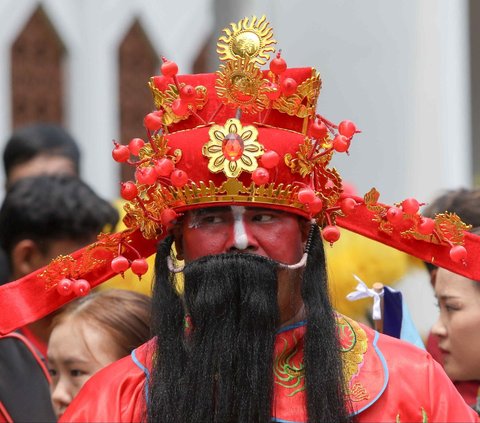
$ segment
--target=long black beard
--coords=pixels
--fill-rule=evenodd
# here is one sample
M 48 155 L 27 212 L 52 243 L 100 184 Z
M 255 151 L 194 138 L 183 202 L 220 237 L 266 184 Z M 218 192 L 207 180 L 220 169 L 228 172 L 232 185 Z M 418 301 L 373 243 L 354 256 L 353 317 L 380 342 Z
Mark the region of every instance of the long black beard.
M 202 258 L 184 268 L 185 284 L 184 304 L 177 293 L 166 263 L 172 242 L 169 238 L 158 249 L 156 266 L 157 273 L 153 299 L 153 332 L 157 337 L 156 351 L 149 388 L 147 417 L 150 422 L 185 423 L 267 422 L 271 420 L 273 388 L 273 354 L 276 329 L 278 325 L 277 284 L 277 262 L 257 256 L 238 254 L 228 254 Z M 307 411 L 311 422 L 349 422 L 347 409 L 340 351 L 336 335 L 334 314 L 329 301 L 326 286 L 323 247 L 317 231 L 305 273 L 302 293 L 308 317 L 305 353 Z M 191 329 L 184 330 L 185 308 L 190 313 Z
M 149 417 L 151 421 L 176 422 L 264 422 L 270 421 L 273 386 L 273 354 L 276 329 L 278 325 L 277 286 L 277 263 L 259 256 L 239 254 L 225 254 L 205 257 L 186 266 L 184 270 L 185 285 L 184 305 L 189 314 L 191 328 L 186 330 L 183 337 L 175 336 L 175 354 L 183 359 L 176 369 L 172 367 L 171 358 L 161 353 L 172 334 L 164 325 L 158 334 L 158 357 L 153 375 L 153 383 Z

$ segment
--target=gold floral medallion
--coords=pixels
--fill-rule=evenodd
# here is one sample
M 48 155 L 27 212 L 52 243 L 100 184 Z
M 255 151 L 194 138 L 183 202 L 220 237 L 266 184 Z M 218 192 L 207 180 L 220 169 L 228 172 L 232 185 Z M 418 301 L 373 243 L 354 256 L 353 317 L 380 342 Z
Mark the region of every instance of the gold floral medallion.
M 264 152 L 264 147 L 257 141 L 258 131 L 254 126 L 243 126 L 238 119 L 232 118 L 227 120 L 224 126 L 218 125 L 212 126 L 209 131 L 210 140 L 204 145 L 202 151 L 203 155 L 210 159 L 208 165 L 209 170 L 214 173 L 224 172 L 227 177 L 236 178 L 243 171 L 253 172 L 258 166 L 257 157 L 261 156 Z

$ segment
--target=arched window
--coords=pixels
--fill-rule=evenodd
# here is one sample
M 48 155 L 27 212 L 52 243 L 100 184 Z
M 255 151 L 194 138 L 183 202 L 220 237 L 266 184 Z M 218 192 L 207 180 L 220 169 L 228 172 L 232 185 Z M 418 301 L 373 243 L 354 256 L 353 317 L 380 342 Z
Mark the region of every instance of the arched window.
M 63 124 L 63 69 L 62 64 L 65 50 L 62 42 L 43 9 L 40 5 L 34 12 L 11 47 L 11 86 L 12 126 L 14 127 L 34 121 L 45 121 Z
M 131 138 L 145 136 L 145 130 L 142 124 L 144 116 L 154 108 L 152 96 L 147 84 L 149 77 L 158 74 L 159 59 L 139 21 L 135 20 L 119 47 L 119 78 L 120 130 L 121 142 L 127 145 Z M 126 165 L 122 165 L 121 172 L 121 180 L 125 181 L 133 178 L 133 167 Z

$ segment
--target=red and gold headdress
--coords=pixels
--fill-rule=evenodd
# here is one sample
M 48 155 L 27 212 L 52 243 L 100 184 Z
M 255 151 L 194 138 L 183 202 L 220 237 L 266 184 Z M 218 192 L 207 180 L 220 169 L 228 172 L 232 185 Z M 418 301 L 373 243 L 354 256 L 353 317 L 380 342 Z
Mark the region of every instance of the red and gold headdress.
M 11 309 L 20 296 L 23 300 L 16 313 L 3 313 L 16 317 L 0 319 L 0 333 L 37 319 L 78 295 L 84 295 L 89 289 L 130 267 L 140 276 L 146 271 L 144 257 L 154 253 L 157 241 L 164 237 L 171 223 L 185 211 L 196 208 L 223 205 L 253 205 L 285 210 L 316 221 L 325 240 L 333 244 L 339 237 L 338 225 L 475 279 L 480 279 L 480 267 L 467 258 L 467 251 L 474 258 L 479 244 L 477 237 L 465 232 L 468 228 L 456 215 L 445 213 L 432 220 L 419 215 L 419 202 L 410 198 L 394 206 L 378 203 L 379 194 L 374 188 L 362 198 L 344 195 L 339 173 L 329 166 L 333 154 L 347 152 L 355 134 L 359 132 L 353 122 L 345 120 L 336 125 L 315 112 L 321 85 L 320 74 L 313 68 L 289 69 L 278 51 L 269 62 L 270 54 L 275 52 L 273 32 L 265 17 L 244 19 L 224 30 L 216 45 L 222 65 L 215 74 L 179 75 L 177 64 L 165 59 L 161 67 L 162 75 L 152 77 L 149 82 L 156 110 L 144 117 L 148 140 L 134 138 L 128 146 L 115 143 L 113 159 L 136 167 L 135 180 L 122 184 L 121 195 L 127 201 L 125 223 L 128 229 L 124 233 L 100 236 L 96 243 L 70 256 L 57 258 L 50 265 L 23 279 L 0 288 L 0 304 Z

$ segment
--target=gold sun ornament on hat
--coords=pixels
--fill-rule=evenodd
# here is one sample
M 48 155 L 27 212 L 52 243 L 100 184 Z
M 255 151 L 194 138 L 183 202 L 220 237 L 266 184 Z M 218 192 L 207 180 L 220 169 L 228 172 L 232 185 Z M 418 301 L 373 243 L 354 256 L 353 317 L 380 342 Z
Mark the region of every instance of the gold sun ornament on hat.
M 269 53 L 276 51 L 273 46 L 276 42 L 273 38 L 273 30 L 267 21 L 265 15 L 259 19 L 255 16 L 250 19 L 246 17 L 237 23 L 231 23 L 231 28 L 226 28 L 222 31 L 226 34 L 221 36 L 217 44 L 217 50 L 220 60 L 225 61 L 243 58 L 261 65 L 265 64 L 269 59 Z
M 217 72 L 218 79 L 216 89 L 218 97 L 227 105 L 232 105 L 248 113 L 253 113 L 263 111 L 268 104 L 269 100 L 267 96 L 268 86 L 268 81 L 264 79 L 261 71 L 255 66 L 255 62 L 240 57 L 239 59 L 231 60 L 225 65 L 222 64 Z
M 276 42 L 273 38 L 273 31 L 263 15 L 258 21 L 255 16 L 250 20 L 245 18 L 236 24 L 232 23 L 230 28 L 223 29 L 226 35 L 220 37 L 216 47 L 220 60 L 227 64 L 221 64 L 217 73 L 217 80 L 216 89 L 218 97 L 225 103 L 248 113 L 256 113 L 262 111 L 268 106 L 269 100 L 267 93 L 271 91 L 270 81 L 264 78 L 259 66 L 264 65 L 269 58 L 269 53 L 275 50 L 273 46 Z

